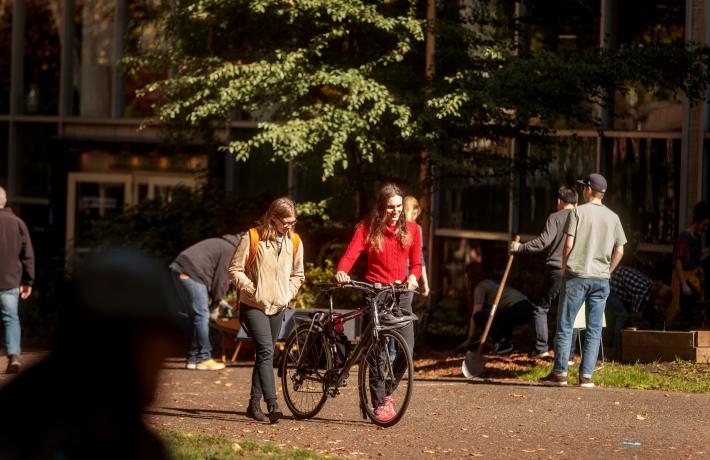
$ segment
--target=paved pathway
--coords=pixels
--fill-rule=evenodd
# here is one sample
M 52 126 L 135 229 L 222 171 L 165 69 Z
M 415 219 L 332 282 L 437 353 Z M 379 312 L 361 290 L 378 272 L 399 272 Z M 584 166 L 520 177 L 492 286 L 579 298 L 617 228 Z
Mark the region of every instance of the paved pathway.
M 157 400 L 148 412 L 149 420 L 155 427 L 231 438 L 273 442 L 279 446 L 307 448 L 344 457 L 438 458 L 444 455 L 448 458 L 484 457 L 493 458 L 710 458 L 710 395 L 605 388 L 583 389 L 578 387 L 556 388 L 522 384 L 470 382 L 456 379 L 416 380 L 413 400 L 404 419 L 394 427 L 383 430 L 362 419 L 358 408 L 356 386 L 347 387 L 339 398 L 329 399 L 321 413 L 312 420 L 298 421 L 288 418 L 275 425 L 256 423 L 245 417 L 252 367 L 243 365 L 215 372 L 185 370 L 178 360 L 167 363 Z M 623 442 L 639 442 L 639 446 L 627 446 Z M 283 402 L 280 407 L 289 415 Z

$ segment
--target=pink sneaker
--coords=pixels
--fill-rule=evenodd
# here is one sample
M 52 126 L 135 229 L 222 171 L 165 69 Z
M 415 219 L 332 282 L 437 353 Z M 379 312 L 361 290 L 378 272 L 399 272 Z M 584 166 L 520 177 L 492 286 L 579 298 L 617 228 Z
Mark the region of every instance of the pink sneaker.
M 392 406 L 386 403 L 376 407 L 374 412 L 376 417 L 383 422 L 387 422 L 393 419 L 396 415 L 395 411 L 393 410 Z
M 394 406 L 395 402 L 393 397 L 389 395 L 386 395 L 384 399 L 384 405 L 389 406 L 396 414 L 396 411 L 394 411 Z

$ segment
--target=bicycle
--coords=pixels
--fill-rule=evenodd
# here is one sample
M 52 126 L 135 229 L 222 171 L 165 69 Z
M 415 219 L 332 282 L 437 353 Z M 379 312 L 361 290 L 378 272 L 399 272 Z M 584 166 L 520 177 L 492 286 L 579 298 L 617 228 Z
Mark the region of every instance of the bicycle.
M 346 382 L 352 367 L 358 363 L 358 387 L 360 407 L 363 418 L 368 418 L 378 426 L 387 427 L 394 425 L 403 417 L 411 400 L 413 385 L 413 365 L 411 352 L 403 336 L 396 330 L 413 322 L 417 317 L 402 315 L 397 306 L 398 296 L 408 292 L 406 285 L 373 284 L 354 281 L 343 284 L 322 284 L 316 286 L 329 295 L 329 312 L 316 312 L 310 321 L 297 327 L 287 338 L 279 370 L 286 404 L 296 419 L 312 418 L 321 410 L 328 397 L 336 397 Z M 354 288 L 364 292 L 370 304 L 345 314 L 333 313 L 333 291 L 341 288 Z M 356 347 L 350 352 L 343 345 L 343 323 L 368 314 L 369 321 Z M 391 418 L 381 419 L 375 415 L 375 406 L 391 403 L 396 414 Z

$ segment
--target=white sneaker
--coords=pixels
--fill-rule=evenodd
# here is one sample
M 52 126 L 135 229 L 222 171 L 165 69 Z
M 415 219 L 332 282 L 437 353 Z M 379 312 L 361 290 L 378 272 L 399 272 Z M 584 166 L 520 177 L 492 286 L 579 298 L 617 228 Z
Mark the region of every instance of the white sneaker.
M 195 370 L 197 365 L 198 364 L 194 363 L 188 362 L 186 365 L 186 369 Z
M 208 360 L 197 363 L 195 368 L 198 370 L 220 370 L 225 368 L 225 363 L 218 362 L 213 359 Z

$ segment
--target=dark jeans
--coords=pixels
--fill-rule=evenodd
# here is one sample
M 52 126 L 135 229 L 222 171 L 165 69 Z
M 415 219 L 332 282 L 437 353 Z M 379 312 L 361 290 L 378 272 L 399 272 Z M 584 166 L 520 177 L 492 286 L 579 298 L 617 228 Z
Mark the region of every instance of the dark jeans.
M 513 337 L 513 327 L 526 324 L 530 321 L 534 307 L 532 303 L 528 300 L 523 300 L 512 305 L 498 308 L 494 317 L 489 334 L 494 341 L 498 341 L 504 339 L 512 341 Z M 482 310 L 474 314 L 473 318 L 478 327 L 484 329 L 491 311 L 491 306 L 485 306 Z
M 534 306 L 532 314 L 535 330 L 536 341 L 535 346 L 535 352 L 540 353 L 549 351 L 549 343 L 548 314 L 551 307 L 557 299 L 559 294 L 562 281 L 561 269 L 550 266 L 546 266 L 545 277 L 544 294 Z
M 251 401 L 258 402 L 263 398 L 268 404 L 277 401 L 273 368 L 273 355 L 279 332 L 282 326 L 284 310 L 275 315 L 267 316 L 262 310 L 248 306 L 242 303 L 240 307 L 240 318 L 249 336 L 253 339 L 255 347 L 255 362 L 252 374 Z
M 372 401 L 375 407 L 384 404 L 384 398 L 394 392 L 406 369 L 406 361 L 403 354 L 398 351 L 394 345 L 386 344 L 383 349 L 375 349 L 373 358 L 374 362 L 369 362 L 370 370 L 370 376 L 369 383 Z M 411 354 L 413 354 L 414 342 L 414 325 L 411 323 L 406 326 L 398 329 L 397 330 L 405 340 Z M 398 300 L 398 305 L 404 315 L 412 313 L 412 293 L 400 293 Z M 393 364 L 394 378 L 390 382 L 385 382 L 385 376 L 386 370 L 384 356 L 385 353 L 394 358 Z M 369 320 L 366 316 L 366 325 Z

